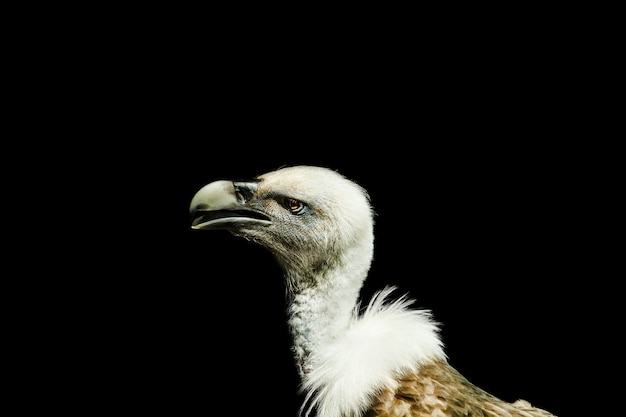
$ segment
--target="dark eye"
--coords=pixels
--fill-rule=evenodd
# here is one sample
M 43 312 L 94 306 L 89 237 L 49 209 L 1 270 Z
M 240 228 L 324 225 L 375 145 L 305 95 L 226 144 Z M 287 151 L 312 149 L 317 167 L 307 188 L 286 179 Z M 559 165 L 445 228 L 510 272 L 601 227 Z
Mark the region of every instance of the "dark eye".
M 285 198 L 283 204 L 287 210 L 288 210 L 293 214 L 299 214 L 304 210 L 305 206 L 305 204 L 300 201 L 293 198 Z

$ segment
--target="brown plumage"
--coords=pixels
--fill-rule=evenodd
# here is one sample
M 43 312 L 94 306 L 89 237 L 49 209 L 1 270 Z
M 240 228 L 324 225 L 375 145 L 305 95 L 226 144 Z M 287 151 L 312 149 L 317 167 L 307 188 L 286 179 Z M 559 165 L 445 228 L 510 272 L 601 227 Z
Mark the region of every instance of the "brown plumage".
M 477 387 L 470 382 L 444 360 L 438 360 L 421 367 L 418 373 L 411 372 L 398 377 L 396 386 L 383 388 L 375 396 L 370 409 L 366 412 L 365 417 L 515 417 L 557 417 L 544 410 L 532 407 L 527 401 L 519 400 L 512 404 L 504 401 L 492 395 Z

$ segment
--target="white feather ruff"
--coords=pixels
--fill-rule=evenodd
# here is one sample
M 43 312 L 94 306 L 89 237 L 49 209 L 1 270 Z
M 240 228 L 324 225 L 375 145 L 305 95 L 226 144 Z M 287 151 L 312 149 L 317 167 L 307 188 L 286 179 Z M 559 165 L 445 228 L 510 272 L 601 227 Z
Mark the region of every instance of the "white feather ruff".
M 410 309 L 409 305 L 414 301 L 403 296 L 395 300 L 388 300 L 390 294 L 396 287 L 387 287 L 375 294 L 364 312 L 360 316 L 356 307 L 351 325 L 342 336 L 315 351 L 311 356 L 312 370 L 303 379 L 302 390 L 307 393 L 301 413 L 308 404 L 305 417 L 317 406 L 317 417 L 351 417 L 360 415 L 366 408 L 372 395 L 385 385 L 395 385 L 394 378 L 405 371 L 416 371 L 422 363 L 438 358 L 444 358 L 443 345 L 438 334 L 438 324 L 432 321 L 430 311 Z

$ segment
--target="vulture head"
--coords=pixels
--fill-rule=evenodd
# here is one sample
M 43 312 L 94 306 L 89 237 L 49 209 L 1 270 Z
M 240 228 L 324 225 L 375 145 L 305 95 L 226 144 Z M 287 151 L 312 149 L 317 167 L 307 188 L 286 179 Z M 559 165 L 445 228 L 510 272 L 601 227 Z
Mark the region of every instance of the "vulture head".
M 226 229 L 236 235 L 258 243 L 274 254 L 286 274 L 288 288 L 293 292 L 324 284 L 324 280 L 341 277 L 354 281 L 345 285 L 361 285 L 369 268 L 373 253 L 373 213 L 367 192 L 360 186 L 331 169 L 311 166 L 288 167 L 261 175 L 251 181 L 215 181 L 201 188 L 192 199 L 190 207 L 193 229 Z M 347 268 L 351 270 L 346 276 L 336 273 Z M 341 284 L 335 281 L 333 285 Z

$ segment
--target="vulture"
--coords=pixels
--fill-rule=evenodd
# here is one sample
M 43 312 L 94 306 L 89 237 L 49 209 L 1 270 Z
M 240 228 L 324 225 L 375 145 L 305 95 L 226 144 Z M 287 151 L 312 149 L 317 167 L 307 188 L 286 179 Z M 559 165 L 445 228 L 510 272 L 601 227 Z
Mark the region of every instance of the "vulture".
M 323 417 L 458 417 L 462 416 L 501 417 L 546 417 L 554 415 L 521 399 L 511 403 L 498 398 L 473 384 L 449 364 L 440 335 L 439 326 L 429 310 L 412 307 L 414 300 L 405 293 L 397 296 L 398 286 L 389 285 L 376 292 L 369 300 L 361 300 L 361 290 L 373 260 L 374 238 L 374 211 L 369 194 L 363 187 L 329 167 L 295 165 L 281 167 L 250 180 L 216 180 L 199 189 L 190 202 L 191 230 L 225 230 L 270 250 L 280 267 L 284 281 L 288 328 L 292 338 L 292 350 L 301 382 L 299 388 L 304 398 L 299 415 Z

